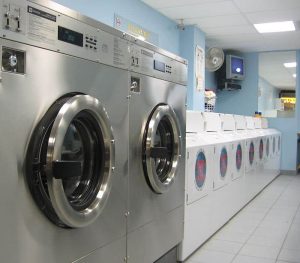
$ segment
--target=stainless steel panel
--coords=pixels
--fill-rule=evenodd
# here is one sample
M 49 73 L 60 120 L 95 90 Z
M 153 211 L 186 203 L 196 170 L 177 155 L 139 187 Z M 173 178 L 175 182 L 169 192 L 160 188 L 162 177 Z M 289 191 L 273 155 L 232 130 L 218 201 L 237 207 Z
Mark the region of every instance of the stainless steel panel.
M 185 108 L 186 88 L 180 85 L 136 74 L 132 74 L 133 77 L 140 79 L 140 93 L 131 93 L 129 112 L 129 126 L 130 128 L 129 135 L 129 208 L 130 214 L 128 218 L 128 251 L 131 262 L 152 262 L 180 242 L 182 237 L 183 225 L 178 223 L 183 219 L 184 187 L 185 155 L 185 136 L 182 136 L 182 146 L 181 159 L 179 160 L 177 174 L 173 186 L 164 194 L 156 194 L 151 190 L 146 181 L 143 170 L 142 159 L 142 142 L 146 124 L 150 113 L 157 104 L 161 103 L 165 103 L 171 106 L 175 112 L 179 121 L 179 129 L 181 134 L 185 135 Z M 174 218 L 166 216 L 173 211 L 181 211 L 174 214 Z M 141 255 L 146 256 L 141 259 Z
M 109 245 L 105 246 L 100 249 L 94 251 L 88 255 L 77 260 L 72 263 L 120 263 L 125 262 L 126 248 L 124 245 L 126 243 L 126 239 L 125 237 L 123 238 L 118 240 Z
M 30 46 L 1 39 L 0 45 L 24 51 L 26 52 L 26 74 L 22 75 L 6 72 L 1 72 L 2 82 L 0 82 L 0 121 L 1 125 L 0 134 L 0 165 L 1 169 L 0 186 L 0 204 L 2 212 L 0 230 L 2 237 L 0 241 L 0 262 L 68 262 L 73 261 L 97 249 L 110 244 L 126 236 L 126 220 L 124 215 L 126 211 L 127 186 L 128 170 L 126 157 L 128 150 L 126 142 L 128 135 L 128 104 L 127 95 L 128 73 L 114 68 Z M 107 111 L 112 126 L 115 139 L 116 155 L 116 167 L 110 197 L 102 214 L 92 225 L 81 229 L 61 229 L 52 224 L 40 211 L 34 202 L 27 187 L 23 173 L 26 150 L 32 131 L 50 106 L 58 97 L 70 92 L 79 92 L 88 94 L 100 100 Z M 124 250 L 115 250 L 113 257 L 123 258 L 126 244 L 123 242 Z M 109 257 L 105 262 L 110 262 Z
M 163 214 L 159 219 L 156 219 L 145 225 L 129 233 L 127 241 L 128 243 L 127 247 L 128 253 L 128 262 L 133 263 L 152 263 L 160 258 L 171 249 L 175 246 L 182 240 L 183 236 L 183 211 L 184 207 L 180 207 L 167 214 Z

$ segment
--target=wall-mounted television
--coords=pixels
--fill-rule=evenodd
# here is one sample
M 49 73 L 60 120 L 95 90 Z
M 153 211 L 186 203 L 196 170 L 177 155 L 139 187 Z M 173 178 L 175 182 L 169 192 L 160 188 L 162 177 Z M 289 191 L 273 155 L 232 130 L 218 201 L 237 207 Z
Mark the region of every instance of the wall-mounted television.
M 226 55 L 226 79 L 230 79 L 243 80 L 244 78 L 245 73 L 244 66 L 244 59 L 241 57 L 233 55 Z

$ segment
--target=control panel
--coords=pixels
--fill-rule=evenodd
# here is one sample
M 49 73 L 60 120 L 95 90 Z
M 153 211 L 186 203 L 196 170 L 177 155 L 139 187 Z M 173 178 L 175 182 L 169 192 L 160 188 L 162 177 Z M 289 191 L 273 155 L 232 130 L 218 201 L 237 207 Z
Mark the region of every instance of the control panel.
M 156 47 L 146 49 L 141 41 L 136 43 L 134 38 L 114 29 L 104 25 L 99 22 L 86 18 L 82 20 L 78 20 L 79 15 L 71 12 L 61 13 L 64 9 L 59 5 L 53 2 L 46 2 L 42 5 L 37 2 L 24 0 L 0 0 L 2 20 L 2 26 L 0 29 L 0 37 L 7 39 L 69 55 L 105 64 L 162 79 L 178 83 L 186 84 L 187 76 L 187 65 L 183 62 L 162 54 L 159 51 Z
M 183 63 L 169 57 L 145 48 L 135 44 L 132 44 L 131 49 L 131 65 L 130 70 L 134 72 L 151 76 L 173 82 L 185 84 L 187 79 L 187 65 Z
M 0 0 L 2 18 L 1 37 L 12 40 L 62 53 L 124 69 L 128 69 L 130 56 L 129 43 L 120 33 L 119 36 L 105 32 L 99 28 L 59 12 L 59 5 L 52 3 L 49 8 L 30 1 L 24 0 Z M 55 11 L 55 5 L 58 6 Z

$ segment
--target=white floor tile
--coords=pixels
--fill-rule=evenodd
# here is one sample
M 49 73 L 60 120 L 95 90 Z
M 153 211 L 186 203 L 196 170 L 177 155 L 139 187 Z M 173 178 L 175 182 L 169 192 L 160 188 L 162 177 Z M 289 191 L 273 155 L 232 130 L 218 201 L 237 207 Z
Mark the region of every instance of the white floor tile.
M 245 255 L 249 256 L 265 258 L 272 259 L 276 259 L 278 254 L 279 254 L 280 248 L 270 247 L 253 245 L 251 244 L 246 244 L 241 250 L 239 253 L 241 255 Z
M 193 261 L 201 263 L 230 263 L 233 259 L 235 255 L 233 254 L 226 253 L 222 252 L 209 250 L 203 250 L 205 249 L 198 251 L 189 259 L 193 262 Z
M 230 231 L 231 232 L 223 232 L 225 233 L 220 232 L 213 236 L 213 239 L 218 240 L 233 241 L 231 242 L 245 243 L 250 236 L 251 235 L 250 233 L 246 233 Z
M 261 258 L 248 256 L 242 255 L 237 255 L 235 259 L 231 262 L 234 263 L 275 263 L 275 260 L 271 259 Z
M 299 250 L 300 252 L 300 236 L 299 232 L 289 232 L 288 236 L 287 236 L 285 241 L 283 245 L 284 248 L 288 249 Z
M 273 237 L 258 235 L 256 233 L 254 234 L 253 234 L 247 242 L 247 244 L 257 245 L 262 246 L 272 247 L 279 248 L 281 247 L 284 241 L 284 237 Z
M 202 248 L 202 249 L 218 251 L 228 253 L 235 254 L 240 250 L 243 245 L 242 243 L 233 242 L 229 241 L 221 240 L 217 240 L 211 239 L 210 241 L 205 244 Z
M 298 250 L 282 249 L 279 255 L 278 259 L 281 260 L 294 263 L 300 263 L 300 251 Z

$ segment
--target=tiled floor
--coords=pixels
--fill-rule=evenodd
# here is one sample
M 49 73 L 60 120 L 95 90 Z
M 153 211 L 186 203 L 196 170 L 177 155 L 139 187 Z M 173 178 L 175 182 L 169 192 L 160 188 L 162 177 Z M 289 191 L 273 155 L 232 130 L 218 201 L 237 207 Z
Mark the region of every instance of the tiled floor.
M 300 176 L 293 176 L 281 175 L 229 222 L 206 243 L 187 260 L 186 263 L 287 263 L 300 263 Z

